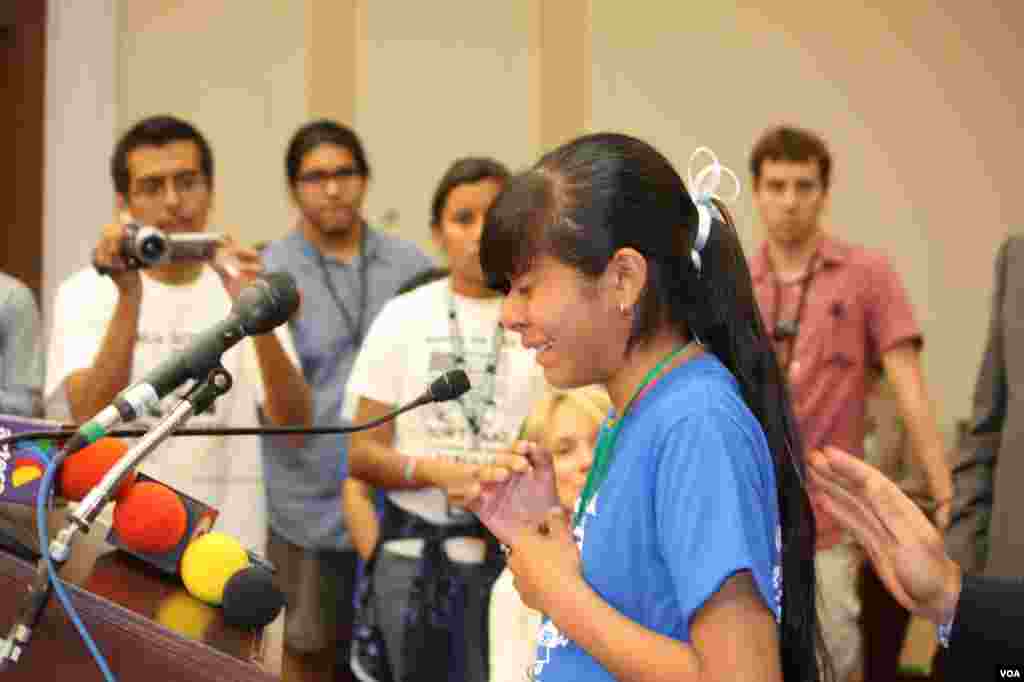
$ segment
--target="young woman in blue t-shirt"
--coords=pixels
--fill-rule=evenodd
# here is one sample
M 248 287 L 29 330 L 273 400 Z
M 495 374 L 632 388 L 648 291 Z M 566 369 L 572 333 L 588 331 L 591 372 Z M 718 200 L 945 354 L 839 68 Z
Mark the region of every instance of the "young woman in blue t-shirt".
M 801 447 L 783 380 L 756 307 L 749 271 L 731 220 L 714 193 L 723 170 L 716 159 L 686 186 L 668 161 L 649 145 L 622 134 L 583 136 L 547 154 L 531 170 L 512 178 L 489 212 L 482 241 L 481 262 L 492 286 L 505 290 L 502 324 L 521 335 L 552 385 L 565 388 L 597 383 L 607 387 L 614 408 L 603 429 L 586 486 L 572 518 L 554 511 L 546 521 L 503 540 L 509 547 L 509 566 L 524 602 L 546 614 L 531 676 L 545 680 L 820 680 L 815 654 L 819 635 L 815 609 L 814 526 L 802 477 Z M 448 491 L 464 500 L 476 490 Z

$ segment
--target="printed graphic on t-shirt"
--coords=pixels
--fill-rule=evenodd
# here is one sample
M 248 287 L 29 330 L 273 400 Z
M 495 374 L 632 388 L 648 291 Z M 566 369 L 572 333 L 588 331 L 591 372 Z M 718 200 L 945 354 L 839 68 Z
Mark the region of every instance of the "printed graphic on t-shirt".
M 549 618 L 545 617 L 540 629 L 537 642 L 537 654 L 532 670 L 534 679 L 538 679 L 542 673 L 544 668 L 550 661 L 555 649 L 568 646 L 570 642 L 568 638 L 561 634 L 557 627 Z M 597 503 L 600 493 L 595 493 L 591 498 L 585 511 L 581 516 L 579 523 L 573 526 L 573 535 L 579 552 L 582 557 L 586 526 L 589 519 L 597 516 Z M 581 499 L 577 499 L 574 515 L 578 510 Z
M 450 338 L 429 338 L 428 343 L 442 347 L 429 350 L 429 373 L 435 376 L 456 368 L 464 369 L 469 377 L 471 389 L 459 399 L 440 403 L 433 403 L 423 409 L 424 429 L 437 448 L 444 453 L 457 456 L 468 448 L 492 450 L 510 445 L 517 435 L 514 424 L 495 409 L 495 405 L 509 402 L 513 387 L 506 367 L 495 360 L 491 339 L 474 336 L 467 345 L 465 360 L 461 365 L 450 350 L 452 344 Z M 471 421 L 475 422 L 478 432 L 474 433 Z
M 544 668 L 549 661 L 553 650 L 560 647 L 564 647 L 568 645 L 569 641 L 558 629 L 551 620 L 545 617 L 538 634 L 538 648 L 537 657 L 533 665 L 533 674 L 532 679 L 538 680 Z
M 774 611 L 777 622 L 781 622 L 783 590 L 781 558 L 782 554 L 782 542 L 781 525 L 777 523 L 775 540 L 776 550 L 776 558 L 775 565 L 773 569 L 773 584 L 775 603 Z

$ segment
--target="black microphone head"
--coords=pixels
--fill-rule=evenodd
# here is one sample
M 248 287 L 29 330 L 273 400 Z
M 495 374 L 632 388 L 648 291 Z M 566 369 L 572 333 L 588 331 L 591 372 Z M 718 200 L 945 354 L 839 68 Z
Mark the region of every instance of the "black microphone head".
M 222 604 L 224 619 L 229 624 L 239 628 L 252 629 L 264 627 L 274 620 L 285 604 L 285 597 L 281 590 L 275 585 L 271 573 L 260 566 L 251 566 L 235 573 L 225 584 Z
M 270 272 L 262 274 L 251 284 L 242 290 L 234 306 L 234 310 L 247 334 L 264 334 L 287 322 L 299 307 L 300 297 L 294 277 L 286 272 Z
M 450 370 L 437 379 L 433 381 L 428 389 L 428 393 L 432 401 L 437 402 L 449 401 L 458 398 L 469 390 L 471 386 L 468 376 L 464 370 Z

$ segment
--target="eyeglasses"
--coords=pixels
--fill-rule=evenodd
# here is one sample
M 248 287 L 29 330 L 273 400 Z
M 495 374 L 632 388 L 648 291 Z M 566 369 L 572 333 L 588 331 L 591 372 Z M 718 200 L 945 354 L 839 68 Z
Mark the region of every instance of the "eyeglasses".
M 133 189 L 132 194 L 136 199 L 153 203 L 164 200 L 166 195 L 168 186 L 173 186 L 174 192 L 183 200 L 192 200 L 207 190 L 208 186 L 206 179 L 202 173 L 194 171 L 186 171 L 172 176 L 151 176 L 140 178 Z
M 307 187 L 321 189 L 325 187 L 329 181 L 333 179 L 342 182 L 352 178 L 363 176 L 362 172 L 354 166 L 344 166 L 333 169 L 323 169 L 313 170 L 302 173 L 297 176 L 297 182 Z

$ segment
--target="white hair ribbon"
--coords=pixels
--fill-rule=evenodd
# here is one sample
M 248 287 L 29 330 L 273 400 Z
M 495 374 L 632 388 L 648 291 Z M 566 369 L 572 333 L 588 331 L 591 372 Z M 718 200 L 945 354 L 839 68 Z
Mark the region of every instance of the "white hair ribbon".
M 687 171 L 688 190 L 697 209 L 699 218 L 697 233 L 691 253 L 691 257 L 699 274 L 702 268 L 700 253 L 709 239 L 713 217 L 721 220 L 725 220 L 712 200 L 716 199 L 730 203 L 736 200 L 740 193 L 740 183 L 735 173 L 727 167 L 721 165 L 716 155 L 707 147 L 699 147 L 694 151 L 689 160 Z M 716 194 L 724 174 L 731 178 L 734 185 L 734 192 L 728 198 Z M 694 176 L 694 161 L 703 154 L 710 158 L 710 163 L 701 168 Z

